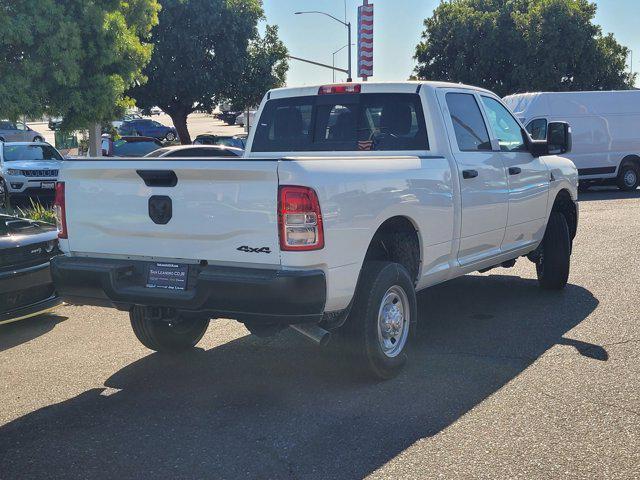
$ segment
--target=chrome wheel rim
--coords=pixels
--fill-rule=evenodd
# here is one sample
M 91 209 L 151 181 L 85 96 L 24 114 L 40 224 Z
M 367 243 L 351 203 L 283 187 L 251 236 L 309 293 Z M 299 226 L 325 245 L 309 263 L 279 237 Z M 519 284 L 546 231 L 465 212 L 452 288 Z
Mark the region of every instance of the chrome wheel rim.
M 387 357 L 392 358 L 398 356 L 402 351 L 406 343 L 408 337 L 410 321 L 410 309 L 407 295 L 402 287 L 395 285 L 388 289 L 383 298 L 379 309 L 377 327 L 378 341 L 383 352 Z
M 631 187 L 636 184 L 637 179 L 637 175 L 635 171 L 632 169 L 628 169 L 624 174 L 623 180 L 625 184 L 626 185 L 630 187 Z

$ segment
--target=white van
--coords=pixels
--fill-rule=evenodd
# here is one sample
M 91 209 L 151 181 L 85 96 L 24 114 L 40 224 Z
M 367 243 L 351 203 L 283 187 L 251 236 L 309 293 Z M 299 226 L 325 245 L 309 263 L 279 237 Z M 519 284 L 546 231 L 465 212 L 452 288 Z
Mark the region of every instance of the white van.
M 581 189 L 597 183 L 605 183 L 617 184 L 621 190 L 634 190 L 640 185 L 640 90 L 624 91 L 560 92 L 547 92 L 518 94 L 505 97 L 504 101 L 520 119 L 534 139 L 546 139 L 548 122 L 564 121 L 569 123 L 572 129 L 573 145 L 572 153 L 565 155 L 574 162 L 579 170 Z

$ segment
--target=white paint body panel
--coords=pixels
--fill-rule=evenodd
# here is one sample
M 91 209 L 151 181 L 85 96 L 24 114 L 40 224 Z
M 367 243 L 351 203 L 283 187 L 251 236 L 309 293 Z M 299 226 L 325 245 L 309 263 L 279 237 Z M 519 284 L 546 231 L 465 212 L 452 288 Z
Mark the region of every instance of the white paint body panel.
M 581 173 L 581 179 L 614 178 L 622 160 L 630 155 L 640 157 L 640 90 L 623 91 L 567 92 L 545 92 L 518 94 L 505 97 L 504 101 L 525 126 L 535 119 L 545 119 L 549 122 L 564 121 L 570 124 L 572 130 L 573 144 L 573 151 L 563 156 L 573 161 Z M 584 169 L 607 169 L 614 171 L 584 175 Z
M 327 312 L 345 309 L 352 300 L 366 252 L 378 228 L 391 217 L 404 216 L 415 226 L 420 241 L 421 265 L 415 288 L 419 289 L 526 254 L 536 248 L 542 238 L 555 194 L 564 188 L 577 198 L 577 171 L 570 161 L 555 156 L 543 159 L 507 158 L 499 151 L 484 152 L 472 159 L 455 150 L 455 138 L 446 125 L 448 116 L 436 97 L 448 89 L 462 89 L 476 94 L 495 95 L 473 87 L 432 82 L 422 84 L 407 82 L 389 84 L 363 83 L 362 93 L 415 93 L 418 87 L 425 115 L 430 151 L 308 152 L 251 152 L 254 130 L 249 135 L 245 159 L 124 161 L 118 160 L 65 162 L 60 178 L 66 182 L 67 220 L 70 240 L 60 242 L 67 254 L 123 258 L 165 259 L 262 268 L 302 269 L 323 269 L 327 282 Z M 312 187 L 318 195 L 324 223 L 325 247 L 318 251 L 298 252 L 280 251 L 278 242 L 277 193 L 279 185 L 298 185 Z M 149 219 L 147 202 L 151 195 L 171 195 L 175 217 L 166 225 L 156 225 Z M 176 171 L 178 186 L 171 188 L 147 187 L 135 171 L 141 169 Z M 318 86 L 270 91 L 269 98 L 316 95 Z M 471 184 L 461 178 L 461 169 L 470 164 L 487 170 L 479 183 Z M 529 169 L 526 180 L 509 182 L 504 165 L 513 163 Z M 269 247 L 273 254 L 250 254 L 236 250 L 241 245 Z M 267 101 L 266 97 L 257 114 L 258 120 Z M 552 171 L 556 181 L 549 182 Z

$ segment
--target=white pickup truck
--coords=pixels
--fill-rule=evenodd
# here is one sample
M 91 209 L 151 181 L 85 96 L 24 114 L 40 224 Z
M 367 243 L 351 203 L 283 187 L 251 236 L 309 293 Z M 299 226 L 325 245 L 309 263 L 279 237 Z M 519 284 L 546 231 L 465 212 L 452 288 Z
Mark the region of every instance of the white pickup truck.
M 249 136 L 245 158 L 70 160 L 63 165 L 56 202 L 63 255 L 54 259 L 52 269 L 59 294 L 69 303 L 114 307 L 129 312 L 133 329 L 142 344 L 157 351 L 177 351 L 192 347 L 203 337 L 211 318 L 239 319 L 253 334 L 268 335 L 290 326 L 323 344 L 334 333 L 354 362 L 376 377 L 388 378 L 396 374 L 406 361 L 406 345 L 418 319 L 415 292 L 470 272 L 511 266 L 523 255 L 536 263 L 540 286 L 560 290 L 567 283 L 572 245 L 578 222 L 577 190 L 578 174 L 573 163 L 558 155 L 571 149 L 571 131 L 566 123 L 549 124 L 549 141 L 533 141 L 496 95 L 480 88 L 438 82 L 345 84 L 272 90 L 266 95 L 256 116 L 259 120 Z

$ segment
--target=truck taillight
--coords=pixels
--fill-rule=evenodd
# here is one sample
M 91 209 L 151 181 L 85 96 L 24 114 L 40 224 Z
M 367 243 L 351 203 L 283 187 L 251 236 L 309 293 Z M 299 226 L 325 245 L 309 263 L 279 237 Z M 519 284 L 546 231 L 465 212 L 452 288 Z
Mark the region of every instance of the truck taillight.
M 280 243 L 281 251 L 301 251 L 318 250 L 324 248 L 324 237 L 322 217 L 319 202 L 316 192 L 312 188 L 297 186 L 280 186 L 279 191 L 279 202 L 278 206 Z
M 353 83 L 348 83 L 344 84 L 337 84 L 321 86 L 318 93 L 319 95 L 334 94 L 354 94 L 361 93 L 361 84 Z
M 57 182 L 55 192 L 54 209 L 56 217 L 56 221 L 58 232 L 58 238 L 63 239 L 68 239 L 68 234 L 66 220 L 65 191 L 65 182 Z

